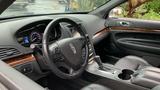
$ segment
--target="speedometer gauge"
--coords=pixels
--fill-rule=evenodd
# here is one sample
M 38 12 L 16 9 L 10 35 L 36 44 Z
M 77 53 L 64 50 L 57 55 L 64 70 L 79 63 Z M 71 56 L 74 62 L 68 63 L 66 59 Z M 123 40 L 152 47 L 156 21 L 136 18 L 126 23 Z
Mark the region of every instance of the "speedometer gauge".
M 33 43 L 40 43 L 42 39 L 41 34 L 37 32 L 32 32 L 30 35 L 30 41 Z

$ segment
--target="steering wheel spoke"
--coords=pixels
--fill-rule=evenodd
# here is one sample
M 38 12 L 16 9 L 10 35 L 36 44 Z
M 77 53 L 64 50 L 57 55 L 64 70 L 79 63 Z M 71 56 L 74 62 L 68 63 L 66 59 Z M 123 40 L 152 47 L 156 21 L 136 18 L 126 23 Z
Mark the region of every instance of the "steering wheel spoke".
M 68 70 L 68 74 L 71 75 L 73 75 L 75 73 L 75 69 L 65 63 L 66 69 Z
M 73 68 L 65 63 L 66 62 L 57 62 L 56 65 L 60 68 L 62 72 L 64 72 L 69 75 L 71 75 L 75 73 L 75 72 L 74 68 Z M 63 68 L 62 69 L 62 67 L 63 67 Z
M 56 62 L 54 63 L 59 62 L 64 62 L 64 57 L 61 52 L 60 48 L 59 48 L 57 43 L 51 43 L 53 44 L 49 45 L 50 56 L 52 57 L 53 62 Z
M 49 45 L 49 51 L 51 55 L 54 55 L 60 53 L 60 51 L 57 43 L 53 43 Z

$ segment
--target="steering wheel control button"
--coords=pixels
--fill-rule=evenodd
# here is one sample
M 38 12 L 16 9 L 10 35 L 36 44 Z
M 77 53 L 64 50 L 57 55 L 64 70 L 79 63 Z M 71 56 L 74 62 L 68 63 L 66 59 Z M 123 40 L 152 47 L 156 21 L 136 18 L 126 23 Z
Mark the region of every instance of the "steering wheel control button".
M 64 61 L 64 57 L 60 54 L 55 54 L 54 57 L 55 62 L 63 62 Z
M 60 54 L 60 50 L 57 46 L 55 49 L 55 54 Z
M 59 59 L 59 61 L 63 62 L 64 61 L 64 57 L 62 55 Z

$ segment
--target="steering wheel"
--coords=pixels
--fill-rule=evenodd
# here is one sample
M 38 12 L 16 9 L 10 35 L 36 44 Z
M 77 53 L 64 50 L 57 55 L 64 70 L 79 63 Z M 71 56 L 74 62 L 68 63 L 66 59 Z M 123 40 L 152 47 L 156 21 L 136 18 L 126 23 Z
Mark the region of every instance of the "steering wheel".
M 46 60 L 45 60 L 50 70 L 56 75 L 61 78 L 66 79 L 73 79 L 79 77 L 83 72 L 88 63 L 88 58 L 89 56 L 88 51 L 89 53 L 88 44 L 88 40 L 89 40 L 87 35 L 88 35 L 83 28 L 74 21 L 68 18 L 58 18 L 53 20 L 48 24 L 48 25 L 45 30 L 43 36 L 42 45 L 43 49 L 42 51 L 44 56 Z M 74 37 L 72 36 L 57 40 L 54 42 L 53 43 L 49 42 L 49 37 L 51 33 L 52 30 L 54 30 L 54 28 L 62 22 L 68 23 L 69 24 L 73 26 L 74 26 L 75 30 L 80 34 L 80 36 Z M 65 29 L 64 27 L 63 29 Z M 61 31 L 62 33 L 62 30 Z

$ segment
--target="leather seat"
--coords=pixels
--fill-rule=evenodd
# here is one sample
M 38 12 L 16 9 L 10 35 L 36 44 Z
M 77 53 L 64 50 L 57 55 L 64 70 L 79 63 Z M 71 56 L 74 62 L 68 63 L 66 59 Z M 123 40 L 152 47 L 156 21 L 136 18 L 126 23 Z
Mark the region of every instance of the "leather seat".
M 135 56 L 127 56 L 125 57 L 120 59 L 115 65 L 115 67 L 121 69 L 121 70 L 124 69 L 137 70 L 146 66 L 152 66 L 150 64 L 143 59 L 139 57 Z
M 104 86 L 97 84 L 91 84 L 81 89 L 82 90 L 112 90 Z
M 160 85 L 157 86 L 150 90 L 160 90 Z
M 91 84 L 81 89 L 82 90 L 112 90 L 104 86 L 97 84 Z M 158 85 L 153 88 L 149 90 L 160 90 L 160 85 Z M 118 89 L 117 88 L 117 90 L 118 90 Z

